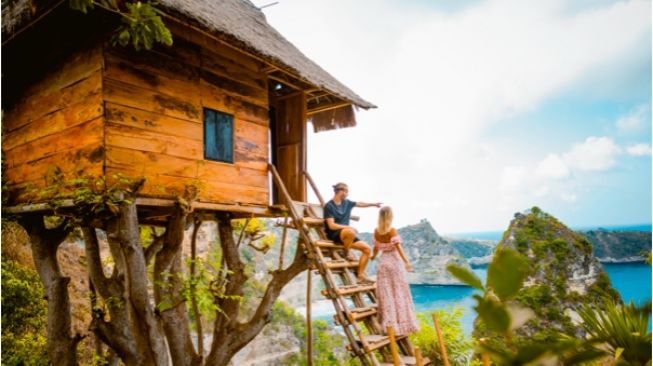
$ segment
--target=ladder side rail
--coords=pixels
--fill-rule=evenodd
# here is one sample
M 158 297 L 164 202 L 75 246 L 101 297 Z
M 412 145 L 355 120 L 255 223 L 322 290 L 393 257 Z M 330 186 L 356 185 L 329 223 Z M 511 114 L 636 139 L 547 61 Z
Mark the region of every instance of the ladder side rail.
M 308 236 L 304 226 L 305 225 L 303 220 L 296 211 L 294 206 L 293 201 L 288 192 L 276 169 L 273 164 L 268 164 L 269 168 L 273 175 L 274 180 L 276 184 L 282 193 L 288 209 L 293 219 L 293 223 L 297 229 L 306 246 L 311 250 L 313 246 L 309 236 Z M 308 251 L 312 253 L 312 250 Z
M 303 172 L 313 191 L 316 195 L 322 206 L 326 205 L 325 204 L 323 197 L 320 192 L 311 176 L 307 171 L 303 171 Z

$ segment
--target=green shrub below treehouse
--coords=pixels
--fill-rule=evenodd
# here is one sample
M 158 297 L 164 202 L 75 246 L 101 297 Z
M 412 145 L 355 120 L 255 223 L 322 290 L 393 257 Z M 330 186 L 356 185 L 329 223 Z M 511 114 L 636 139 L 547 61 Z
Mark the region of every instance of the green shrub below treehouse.
M 16 262 L 3 259 L 2 264 L 2 357 L 2 365 L 49 365 L 50 361 L 47 355 L 46 340 L 47 304 L 44 298 L 44 291 L 36 272 L 21 266 Z

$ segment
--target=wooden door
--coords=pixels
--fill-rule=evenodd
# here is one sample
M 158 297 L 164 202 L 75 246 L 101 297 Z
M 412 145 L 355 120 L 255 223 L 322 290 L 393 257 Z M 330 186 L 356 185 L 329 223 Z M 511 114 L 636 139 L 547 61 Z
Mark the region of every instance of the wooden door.
M 276 114 L 272 124 L 273 131 L 273 162 L 291 197 L 295 200 L 306 201 L 306 180 L 302 172 L 306 170 L 306 135 L 307 131 L 306 106 L 306 95 L 302 92 L 276 100 Z M 274 203 L 281 203 L 276 189 L 274 195 Z

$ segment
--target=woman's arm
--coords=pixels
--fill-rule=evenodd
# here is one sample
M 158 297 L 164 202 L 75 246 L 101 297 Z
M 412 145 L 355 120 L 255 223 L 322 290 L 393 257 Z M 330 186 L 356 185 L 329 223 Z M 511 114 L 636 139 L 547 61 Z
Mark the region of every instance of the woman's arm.
M 373 252 L 373 254 L 370 259 L 374 261 L 377 256 L 379 252 L 379 250 L 376 245 L 374 245 Z
M 405 254 L 403 249 L 401 245 L 401 243 L 397 243 L 397 248 L 402 259 L 405 265 L 406 270 L 410 272 L 412 272 L 413 268 L 412 265 Z

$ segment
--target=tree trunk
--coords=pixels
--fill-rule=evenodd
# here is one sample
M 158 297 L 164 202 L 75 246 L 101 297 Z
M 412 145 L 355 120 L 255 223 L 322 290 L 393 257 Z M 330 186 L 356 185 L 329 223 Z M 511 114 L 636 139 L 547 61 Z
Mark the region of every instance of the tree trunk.
M 154 276 L 154 293 L 155 301 L 158 305 L 163 301 L 167 302 L 171 307 L 160 312 L 173 363 L 176 366 L 189 366 L 201 364 L 201 358 L 195 350 L 190 333 L 190 323 L 185 300 L 182 296 L 183 280 L 182 246 L 186 222 L 189 212 L 187 207 L 177 204 L 174 215 L 169 219 L 164 238 L 163 248 L 155 255 Z
M 43 215 L 29 215 L 24 218 L 22 224 L 29 234 L 34 262 L 45 289 L 48 306 L 47 329 L 47 345 L 49 357 L 54 365 L 77 365 L 76 352 L 77 343 L 82 339 L 79 335 L 74 337 L 71 334 L 71 321 L 70 304 L 68 290 L 69 277 L 64 277 L 60 270 L 57 258 L 57 249 L 70 232 L 66 220 L 55 229 L 46 229 Z
M 226 366 L 234 355 L 257 336 L 265 325 L 270 322 L 270 312 L 283 287 L 296 276 L 309 268 L 310 261 L 302 250 L 298 247 L 292 264 L 287 269 L 274 271 L 273 276 L 267 287 L 264 295 L 253 317 L 248 321 L 243 323 L 238 321 L 240 304 L 238 300 L 223 299 L 218 304 L 227 316 L 218 312 L 216 318 L 211 351 L 206 360 L 206 365 Z M 218 223 L 222 253 L 229 271 L 227 278 L 228 283 L 226 288 L 225 295 L 233 295 L 242 296 L 242 289 L 247 277 L 244 272 L 244 264 L 240 259 L 236 244 L 233 239 L 233 233 L 229 214 L 218 215 Z
M 164 333 L 160 321 L 155 315 L 148 289 L 147 269 L 144 251 L 141 245 L 136 206 L 133 199 L 128 203 L 122 203 L 117 216 L 106 219 L 104 223 L 115 266 L 114 274 L 109 279 L 104 275 L 95 228 L 83 227 L 82 231 L 85 239 L 90 278 L 94 287 L 102 297 L 109 312 L 110 321 L 106 321 L 101 310 L 95 309 L 91 328 L 99 338 L 113 349 L 126 365 L 165 366 L 170 362 Z

